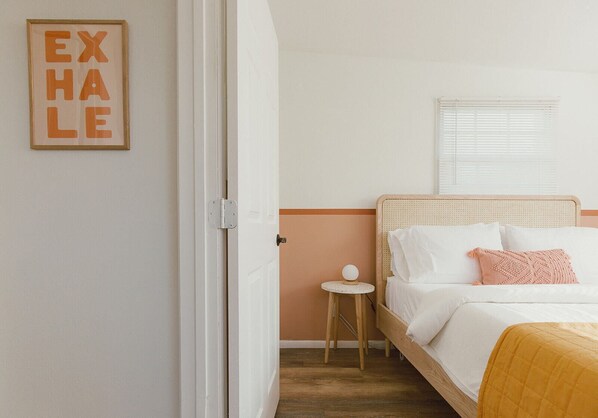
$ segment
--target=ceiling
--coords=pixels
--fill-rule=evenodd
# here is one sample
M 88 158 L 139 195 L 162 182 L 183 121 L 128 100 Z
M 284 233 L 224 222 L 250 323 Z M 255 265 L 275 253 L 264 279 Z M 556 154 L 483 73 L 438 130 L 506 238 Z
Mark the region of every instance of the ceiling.
M 269 0 L 281 49 L 320 53 L 386 57 L 407 60 L 449 62 L 492 66 L 589 72 L 598 73 L 598 0 Z

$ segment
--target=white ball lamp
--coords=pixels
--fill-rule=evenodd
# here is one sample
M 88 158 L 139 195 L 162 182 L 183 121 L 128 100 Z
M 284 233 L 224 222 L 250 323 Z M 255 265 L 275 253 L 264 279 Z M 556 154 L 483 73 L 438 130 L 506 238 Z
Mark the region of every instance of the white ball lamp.
M 343 266 L 342 272 L 342 276 L 344 280 L 343 284 L 349 285 L 353 285 L 358 284 L 357 278 L 359 277 L 359 272 L 358 268 L 354 265 L 350 264 Z

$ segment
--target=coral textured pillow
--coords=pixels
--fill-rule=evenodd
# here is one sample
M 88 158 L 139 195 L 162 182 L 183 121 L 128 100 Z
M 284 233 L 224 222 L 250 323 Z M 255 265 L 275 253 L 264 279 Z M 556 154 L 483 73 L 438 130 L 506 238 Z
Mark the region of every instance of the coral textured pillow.
M 469 256 L 478 259 L 482 275 L 482 284 L 487 285 L 524 284 L 564 284 L 579 283 L 572 267 L 569 256 L 561 249 L 522 252 L 491 250 L 477 248 L 468 253 Z

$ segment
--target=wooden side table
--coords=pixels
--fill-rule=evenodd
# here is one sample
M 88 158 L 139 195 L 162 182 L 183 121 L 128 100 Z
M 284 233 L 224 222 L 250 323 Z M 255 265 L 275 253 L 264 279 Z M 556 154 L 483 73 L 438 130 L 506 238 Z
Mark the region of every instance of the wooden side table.
M 366 354 L 368 353 L 367 320 L 367 307 L 364 295 L 375 291 L 375 287 L 371 284 L 359 282 L 355 284 L 346 284 L 342 281 L 329 281 L 321 284 L 322 289 L 329 292 L 325 354 L 324 364 L 328 364 L 331 332 L 334 325 L 334 347 L 337 348 L 338 338 L 339 295 L 350 295 L 354 296 L 356 314 L 358 341 L 358 346 L 360 365 L 360 370 L 364 370 L 364 349 Z M 334 324 L 333 323 L 333 310 L 334 312 Z

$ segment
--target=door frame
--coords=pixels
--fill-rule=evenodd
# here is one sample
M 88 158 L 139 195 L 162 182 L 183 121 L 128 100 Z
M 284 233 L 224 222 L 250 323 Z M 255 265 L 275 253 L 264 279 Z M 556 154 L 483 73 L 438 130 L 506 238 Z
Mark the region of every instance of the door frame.
M 207 210 L 209 202 L 226 196 L 226 99 L 225 0 L 177 0 L 177 103 L 178 153 L 177 172 L 179 312 L 179 354 L 180 414 L 181 418 L 222 417 L 227 416 L 227 367 L 226 314 L 226 232 L 210 224 Z

